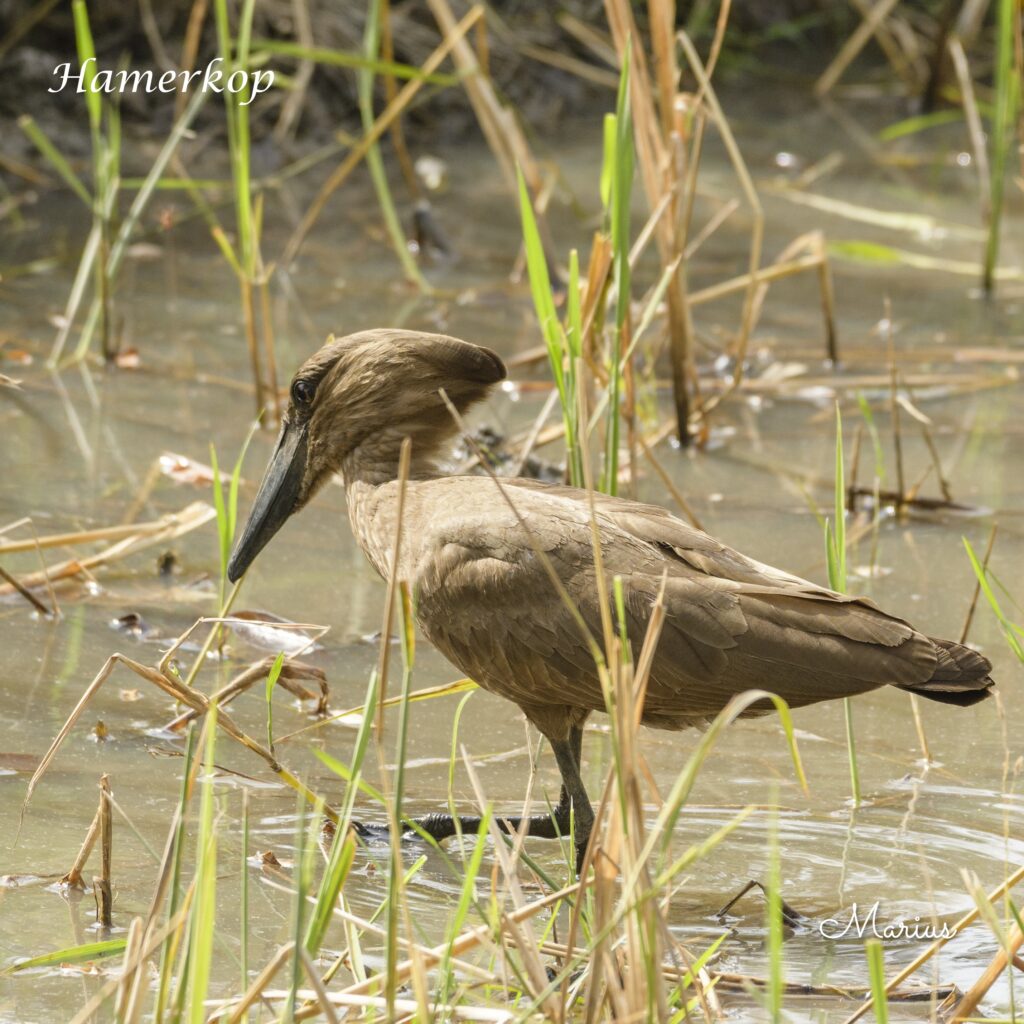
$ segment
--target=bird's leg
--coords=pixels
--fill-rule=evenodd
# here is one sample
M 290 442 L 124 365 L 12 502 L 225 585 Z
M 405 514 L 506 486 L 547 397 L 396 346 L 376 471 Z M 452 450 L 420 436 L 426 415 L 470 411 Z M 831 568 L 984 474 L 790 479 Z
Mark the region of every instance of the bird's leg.
M 574 816 L 576 859 L 576 872 L 581 871 L 594 822 L 594 813 L 580 773 L 582 750 L 582 724 L 571 727 L 568 739 L 559 741 L 552 740 L 551 744 L 562 776 L 562 796 L 559 807 L 565 803 L 567 797 Z
M 593 821 L 593 812 L 580 776 L 580 766 L 582 751 L 582 725 L 571 727 L 567 739 L 550 740 L 562 778 L 559 803 L 550 814 L 527 816 L 501 816 L 496 819 L 497 826 L 505 835 L 519 832 L 526 824 L 526 833 L 534 837 L 554 839 L 567 837 L 570 831 L 571 815 L 575 811 L 577 871 L 582 863 Z M 473 834 L 479 831 L 481 820 L 478 816 L 454 816 L 437 812 L 402 824 L 403 833 L 410 834 L 420 830 L 438 842 L 459 834 Z M 388 832 L 387 826 L 354 824 L 355 831 L 364 838 L 385 838 Z

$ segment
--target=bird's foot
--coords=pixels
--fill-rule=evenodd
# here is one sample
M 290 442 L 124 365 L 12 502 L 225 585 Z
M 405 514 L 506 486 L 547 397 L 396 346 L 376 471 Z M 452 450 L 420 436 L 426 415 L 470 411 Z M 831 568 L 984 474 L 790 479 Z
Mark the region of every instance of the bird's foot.
M 476 816 L 455 816 L 439 813 L 433 813 L 420 818 L 406 820 L 401 823 L 402 837 L 412 839 L 425 836 L 438 843 L 457 835 L 474 835 L 479 833 L 483 819 Z M 532 837 L 553 839 L 568 838 L 570 827 L 568 810 L 560 806 L 550 815 L 538 815 L 525 818 L 521 816 L 508 816 L 495 819 L 498 829 L 505 834 L 514 834 L 526 827 L 526 833 Z M 369 823 L 352 821 L 352 828 L 358 837 L 371 845 L 387 843 L 390 838 L 390 826 L 385 823 Z M 576 849 L 577 872 L 582 862 L 586 848 L 586 843 Z

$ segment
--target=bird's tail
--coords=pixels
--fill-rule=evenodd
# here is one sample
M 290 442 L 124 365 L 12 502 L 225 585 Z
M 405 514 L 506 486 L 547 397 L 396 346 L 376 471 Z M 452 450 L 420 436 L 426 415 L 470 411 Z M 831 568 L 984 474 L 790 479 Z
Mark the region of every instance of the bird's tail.
M 989 675 L 992 666 L 989 660 L 977 652 L 957 642 L 931 638 L 936 648 L 938 659 L 935 670 L 931 678 L 925 682 L 907 686 L 901 688 L 928 699 L 947 704 L 965 707 L 975 704 L 988 697 L 994 682 Z

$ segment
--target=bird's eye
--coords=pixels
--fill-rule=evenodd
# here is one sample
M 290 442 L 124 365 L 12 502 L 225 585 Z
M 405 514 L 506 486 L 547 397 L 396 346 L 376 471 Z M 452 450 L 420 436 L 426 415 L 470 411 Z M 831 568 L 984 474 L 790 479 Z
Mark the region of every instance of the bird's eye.
M 312 401 L 315 394 L 315 385 L 307 380 L 299 379 L 293 383 L 291 391 L 293 401 L 298 406 L 308 406 Z

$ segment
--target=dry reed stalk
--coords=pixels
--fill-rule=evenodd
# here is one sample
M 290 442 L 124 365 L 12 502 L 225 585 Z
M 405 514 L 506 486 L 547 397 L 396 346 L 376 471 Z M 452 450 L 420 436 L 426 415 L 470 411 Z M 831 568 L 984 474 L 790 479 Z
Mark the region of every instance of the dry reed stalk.
M 848 67 L 896 6 L 899 0 L 878 0 L 866 15 L 856 29 L 847 39 L 835 57 L 814 85 L 814 94 L 820 97 L 828 94 Z
M 972 150 L 973 163 L 978 175 L 982 223 L 988 223 L 991 211 L 991 174 L 989 164 L 987 143 L 969 66 L 962 42 L 958 36 L 954 35 L 948 41 L 948 47 L 957 79 L 961 102 Z
M 901 970 L 886 983 L 885 992 L 887 996 L 903 982 L 912 975 L 950 940 L 975 921 L 981 913 L 980 906 L 976 904 L 974 908 L 966 913 L 952 925 L 947 936 L 941 936 L 933 941 L 913 962 Z M 1013 873 L 1013 874 L 997 887 L 987 894 L 988 903 L 995 903 L 1024 879 L 1024 864 Z M 872 1008 L 872 1001 L 867 1001 L 841 1023 L 853 1024 Z
M 314 714 L 325 714 L 327 710 L 328 687 L 324 671 L 320 668 L 294 661 L 289 655 L 282 665 L 276 684 L 291 693 L 299 700 L 311 700 L 316 696 L 300 684 L 302 679 L 315 681 L 320 686 L 321 696 Z M 265 681 L 276 659 L 268 656 L 245 669 L 208 699 L 222 708 L 260 681 Z M 162 728 L 167 732 L 181 732 L 193 721 L 199 717 L 199 712 L 193 708 L 180 714 Z
M 48 608 L 26 587 L 13 575 L 0 565 L 0 578 L 6 581 L 8 585 L 22 597 L 40 614 L 47 618 L 53 617 L 54 613 Z
M 690 439 L 690 379 L 692 375 L 692 343 L 694 332 L 687 299 L 686 266 L 682 256 L 686 243 L 688 197 L 683 192 L 688 176 L 688 159 L 696 167 L 696 151 L 688 156 L 686 147 L 689 131 L 681 94 L 674 36 L 675 4 L 669 0 L 650 0 L 648 6 L 656 80 L 653 86 L 639 32 L 628 0 L 605 0 L 605 10 L 620 63 L 630 45 L 630 109 L 633 122 L 636 153 L 644 188 L 651 211 L 658 211 L 663 202 L 667 203 L 666 215 L 657 217 L 655 233 L 661 266 L 674 268 L 667 289 L 669 351 L 672 368 L 673 397 L 678 435 L 684 446 Z
M 270 278 L 273 268 L 265 268 L 263 261 L 261 248 L 257 246 L 255 256 L 257 263 L 257 283 L 260 300 L 260 315 L 261 335 L 266 366 L 265 391 L 269 396 L 269 409 L 261 407 L 257 410 L 257 416 L 270 412 L 262 426 L 277 426 L 281 420 L 281 396 L 278 384 L 277 362 L 269 286 Z M 262 194 L 260 200 L 262 211 Z
M 82 872 L 93 849 L 100 832 L 100 813 L 98 809 L 91 823 L 81 847 L 69 871 L 61 879 L 59 885 L 71 888 L 85 889 L 82 877 Z
M 370 149 L 390 127 L 419 92 L 425 81 L 425 76 L 408 82 L 374 122 L 373 127 L 355 144 L 346 157 L 321 187 L 314 200 L 291 236 L 284 250 L 281 262 L 286 266 L 293 262 L 306 236 L 318 219 L 328 199 L 344 182 Z M 446 35 L 420 68 L 423 76 L 431 75 L 458 44 L 469 30 L 484 14 L 484 8 L 477 3 Z
M 400 563 L 406 491 L 411 461 L 411 439 L 407 437 L 402 442 L 399 461 L 398 490 L 396 509 L 396 526 L 391 555 L 383 617 L 377 667 L 378 692 L 376 730 L 378 739 L 382 736 L 384 703 L 387 699 L 387 685 L 391 643 L 391 633 L 395 609 L 395 599 L 399 584 L 398 573 Z M 394 833 L 400 834 L 395 821 Z
M 328 1024 L 340 1024 L 340 1019 L 335 1010 L 328 993 L 320 978 L 309 954 L 301 944 L 297 949 L 297 953 L 300 958 L 304 970 L 316 997 L 315 1001 L 319 1006 Z
M 396 1019 L 400 1022 L 416 1020 L 449 1018 L 489 1024 L 510 1024 L 517 1020 L 517 1016 L 510 1011 L 478 1006 L 429 1002 L 426 1007 L 429 1016 L 423 1018 L 424 1007 L 417 999 L 395 998 L 391 1004 L 402 1015 Z M 333 1005 L 340 1008 L 369 1008 L 387 1010 L 389 1006 L 389 999 L 379 996 L 343 993 L 330 992 L 327 996 Z M 311 1017 L 322 1013 L 313 991 L 299 989 L 299 997 L 315 1002 Z M 285 1000 L 289 994 L 287 990 L 271 990 L 262 992 L 263 997 L 269 1000 Z M 294 1015 L 294 1020 L 307 1020 L 309 1016 L 300 1016 L 300 1011 Z M 232 1015 L 225 1024 L 234 1024 L 240 1019 Z
M 826 358 L 834 365 L 837 360 L 837 333 L 830 271 L 827 254 L 827 248 L 823 232 L 816 230 L 800 236 L 793 240 L 783 249 L 774 262 L 778 264 L 783 264 L 805 248 L 816 262 L 824 321 Z M 754 302 L 753 327 L 760 317 L 761 310 L 769 287 L 764 283 L 758 289 Z
M 837 323 L 832 273 L 824 233 L 819 231 L 814 233 L 819 247 L 820 260 L 818 272 L 822 309 L 826 330 L 826 349 L 829 362 L 834 369 L 837 365 L 839 360 Z
M 315 61 L 308 58 L 301 58 L 292 80 L 293 84 L 282 103 L 280 112 L 272 133 L 274 139 L 279 145 L 294 137 L 296 127 L 304 106 L 309 85 L 315 70 Z M 292 19 L 296 40 L 305 50 L 311 50 L 315 45 L 309 9 L 308 0 L 292 0 L 291 7 Z
M 711 407 L 718 404 L 742 383 L 747 349 L 754 324 L 757 277 L 761 270 L 760 263 L 764 232 L 764 213 L 750 174 L 713 88 L 692 42 L 685 32 L 680 32 L 677 37 L 690 67 L 700 86 L 703 101 L 714 120 L 751 213 L 753 223 L 751 231 L 748 277 L 739 329 L 734 344 L 735 369 L 730 385 L 711 403 L 702 403 L 702 414 L 706 416 Z
M 183 39 L 181 54 L 178 65 L 179 69 L 186 72 L 191 72 L 194 68 L 202 33 L 203 24 L 205 20 L 209 5 L 209 0 L 194 0 L 189 15 Z M 186 93 L 181 90 L 175 100 L 174 117 L 175 121 L 180 117 L 184 109 L 186 101 Z
M 965 644 L 973 621 L 981 591 L 981 582 L 976 577 L 971 599 L 959 639 L 960 644 Z M 981 563 L 983 572 L 987 571 L 991 555 L 993 550 L 997 532 L 997 524 L 993 522 Z
M 521 446 L 509 470 L 509 477 L 518 478 L 537 441 L 543 427 L 558 401 L 558 392 L 556 388 L 552 388 L 550 393 L 528 434 Z
M 1009 964 L 1013 963 L 1018 969 L 1023 969 L 1016 955 L 1024 943 L 1024 934 L 1018 925 L 1014 924 L 1007 938 L 1006 947 L 1001 946 L 984 972 L 956 1006 L 950 1019 L 953 1024 L 960 1024 L 974 1015 L 978 1005 Z
M 205 502 L 194 502 L 177 513 L 167 515 L 152 523 L 128 527 L 107 527 L 107 536 L 118 536 L 122 538 L 96 554 L 66 560 L 24 577 L 21 582 L 24 587 L 36 587 L 74 576 L 136 553 L 149 547 L 184 535 L 215 518 L 215 510 Z M 87 531 L 79 534 L 60 535 L 58 543 L 82 543 L 96 538 L 99 531 Z M 7 546 L 0 545 L 0 552 L 26 549 L 36 545 L 34 541 L 30 543 L 15 542 Z M 55 538 L 39 538 L 39 546 L 55 546 Z M 8 584 L 0 587 L 0 596 L 10 593 L 15 589 Z
M 238 1024 L 247 1014 L 248 1009 L 263 998 L 264 991 L 295 950 L 295 942 L 291 941 L 281 946 L 253 980 L 249 987 L 238 1000 L 220 1004 L 220 1010 L 224 1011 L 231 1007 L 231 1013 L 222 1024 Z M 316 1006 L 316 1013 L 321 1013 L 320 1008 Z
M 37 548 L 44 549 L 56 547 L 65 547 L 111 540 L 118 540 L 137 535 L 144 536 L 154 533 L 161 533 L 173 524 L 192 517 L 206 503 L 198 502 L 188 506 L 180 512 L 166 515 L 157 520 L 141 523 L 120 525 L 49 535 L 18 541 L 7 541 L 0 539 L 0 555 L 24 552 Z M 4 532 L 18 526 L 31 524 L 31 519 L 26 518 L 5 528 Z
M 567 10 L 562 10 L 556 16 L 556 20 L 559 25 L 609 67 L 614 68 L 618 67 L 618 56 L 614 47 L 607 35 L 592 25 L 579 19 Z
M 847 999 L 860 1001 L 870 997 L 871 991 L 869 987 L 813 984 L 802 982 L 784 982 L 784 991 L 795 996 L 810 996 Z M 769 983 L 766 979 L 734 972 L 721 972 L 708 969 L 709 980 L 717 990 L 727 989 L 740 994 L 749 993 L 749 988 L 766 989 Z M 541 951 L 551 956 L 563 959 L 573 959 L 584 963 L 589 957 L 589 950 L 579 946 L 571 947 L 564 943 L 547 940 L 540 944 Z M 917 1001 L 932 993 L 944 996 L 955 989 L 951 986 L 936 989 L 930 987 L 905 990 L 895 990 L 889 994 L 890 1001 Z M 663 962 L 659 968 L 666 980 L 678 982 L 684 979 L 690 971 L 670 962 Z
M 134 956 L 125 963 L 122 974 L 113 977 L 95 991 L 87 1003 L 70 1022 L 70 1024 L 91 1024 L 95 1019 L 95 1013 L 112 994 L 116 993 L 121 983 L 124 973 L 137 971 L 143 962 L 153 955 L 168 937 L 185 923 L 190 905 L 192 891 L 191 886 L 182 907 L 176 915 L 165 923 L 160 929 L 155 931 L 141 947 L 136 949 Z
M 451 941 L 420 950 L 419 955 L 424 966 L 430 968 L 448 957 L 458 957 L 488 942 L 493 935 L 491 925 L 480 925 L 466 930 Z M 544 910 L 578 894 L 590 884 L 587 880 L 581 880 L 513 910 L 501 917 L 503 927 L 510 921 L 517 925 L 525 922 Z M 383 971 L 347 987 L 334 995 L 345 997 L 367 996 L 376 991 L 382 991 L 387 979 Z M 395 984 L 401 985 L 409 980 L 417 964 L 411 957 L 396 965 L 392 977 Z M 296 1021 L 316 1016 L 317 1010 L 299 1010 L 295 1016 Z M 229 1023 L 237 1021 L 237 1017 L 229 1018 Z
M 391 142 L 407 188 L 413 201 L 422 199 L 422 191 L 406 141 L 400 115 L 393 123 L 390 130 Z M 391 13 L 391 0 L 381 0 L 380 10 L 381 30 L 381 52 L 383 60 L 389 64 L 395 62 L 394 41 Z M 398 87 L 396 77 L 388 70 L 384 70 L 380 73 L 383 80 L 386 103 L 391 103 L 397 97 Z M 477 22 L 478 27 L 484 26 L 484 22 Z
M 645 456 L 652 466 L 664 485 L 692 525 L 699 530 L 704 529 L 699 518 L 689 503 L 676 486 L 659 461 L 654 455 L 652 450 L 642 436 L 638 436 L 638 442 Z
M 905 53 L 900 42 L 882 19 L 875 27 L 873 34 L 890 65 L 896 74 L 903 82 L 910 96 L 916 96 L 920 87 L 920 81 L 914 71 L 913 64 Z M 849 0 L 856 9 L 863 20 L 871 16 L 871 8 L 867 0 Z
M 529 922 L 515 918 L 514 913 L 527 906 L 516 869 L 526 831 L 516 834 L 511 851 L 504 841 L 498 818 L 490 816 L 489 826 L 496 859 L 502 872 L 506 894 L 512 900 L 514 911 L 500 913 L 499 924 L 504 945 L 510 944 L 518 949 L 525 974 L 519 971 L 521 981 L 535 1003 L 554 1024 L 562 1024 L 562 1005 L 548 989 L 548 981 L 532 931 L 528 933 L 523 927 Z M 485 809 L 487 802 L 479 778 L 468 752 L 462 749 L 463 761 L 480 807 Z M 410 958 L 411 963 L 416 964 L 416 958 Z
M 110 793 L 109 775 L 104 774 L 100 780 L 100 802 L 98 811 L 101 859 L 101 874 L 93 878 L 93 891 L 96 902 L 97 913 L 96 918 L 101 927 L 108 929 L 112 927 L 112 898 L 111 875 L 112 847 L 112 811 Z
M 732 198 L 721 206 L 708 220 L 704 226 L 688 241 L 683 253 L 683 258 L 687 260 L 691 259 L 701 247 L 718 229 L 739 206 L 739 202 L 736 198 Z
M 211 703 L 209 698 L 172 673 L 165 663 L 170 656 L 166 654 L 160 670 L 144 665 L 118 652 L 109 656 L 101 669 L 89 684 L 40 762 L 28 785 L 22 807 L 22 817 L 38 784 L 49 767 L 61 746 L 81 716 L 91 699 L 118 665 L 123 665 L 176 700 L 204 715 L 209 711 Z M 317 806 L 319 798 L 268 750 L 238 727 L 225 712 L 217 714 L 217 725 L 236 741 L 263 760 L 279 779 L 298 793 L 312 806 Z M 325 802 L 322 813 L 334 822 L 338 814 Z
M 898 398 L 898 376 L 892 317 L 891 303 L 887 296 L 885 301 L 884 322 L 883 326 L 886 340 L 889 365 L 890 403 L 890 414 L 896 463 L 898 500 L 897 505 L 897 516 L 901 514 L 907 499 L 903 455 L 900 409 Z
M 452 39 L 452 59 L 462 78 L 465 91 L 484 136 L 499 165 L 509 191 L 513 196 L 518 194 L 516 167 L 521 169 L 533 202 L 535 218 L 546 260 L 553 279 L 559 279 L 550 233 L 544 211 L 536 199 L 543 191 L 544 183 L 529 143 L 512 110 L 504 106 L 499 100 L 489 77 L 458 27 L 449 0 L 426 0 L 446 43 Z
M 542 46 L 515 41 L 515 48 L 524 56 L 567 72 L 602 87 L 614 90 L 618 87 L 618 78 L 614 73 L 576 58 Z
M 114 1002 L 114 1015 L 118 1024 L 135 1024 L 141 1016 L 142 1008 L 142 980 L 145 976 L 144 971 L 135 971 L 128 974 L 122 974 L 121 983 L 117 990 Z M 128 931 L 124 953 L 124 960 L 130 960 L 138 957 L 144 938 L 142 918 L 137 916 L 132 918 Z

